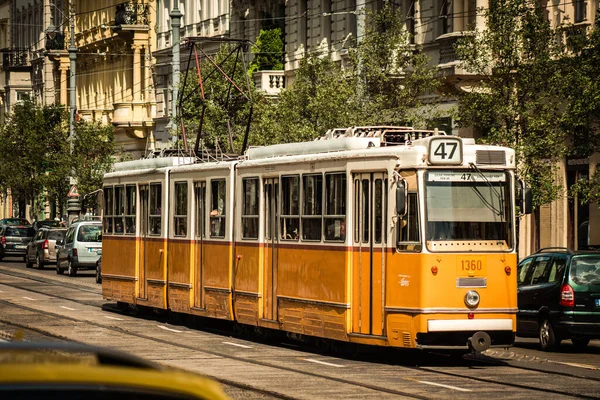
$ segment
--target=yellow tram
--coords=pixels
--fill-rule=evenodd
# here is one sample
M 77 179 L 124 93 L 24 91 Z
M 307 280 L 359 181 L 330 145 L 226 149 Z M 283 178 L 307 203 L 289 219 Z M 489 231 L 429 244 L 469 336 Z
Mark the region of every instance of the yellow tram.
M 316 141 L 252 148 L 236 160 L 199 161 L 189 157 L 163 157 L 118 163 L 104 180 L 102 292 L 107 300 L 195 315 L 236 321 L 241 324 L 328 339 L 381 346 L 486 350 L 490 346 L 511 346 L 516 328 L 516 219 L 517 187 L 514 151 L 506 147 L 476 145 L 474 140 L 402 127 L 360 127 L 332 130 Z

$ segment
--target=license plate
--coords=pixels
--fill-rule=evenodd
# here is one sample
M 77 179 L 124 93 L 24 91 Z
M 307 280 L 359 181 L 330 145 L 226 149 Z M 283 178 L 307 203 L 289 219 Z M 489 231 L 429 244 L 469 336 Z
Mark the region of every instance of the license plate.
M 458 257 L 456 267 L 457 276 L 486 276 L 486 261 L 485 257 L 481 256 L 473 256 L 471 257 Z
M 16 248 L 19 249 L 24 249 L 28 246 L 24 245 L 16 245 Z
M 596 307 L 600 307 L 600 299 L 595 299 L 595 305 Z

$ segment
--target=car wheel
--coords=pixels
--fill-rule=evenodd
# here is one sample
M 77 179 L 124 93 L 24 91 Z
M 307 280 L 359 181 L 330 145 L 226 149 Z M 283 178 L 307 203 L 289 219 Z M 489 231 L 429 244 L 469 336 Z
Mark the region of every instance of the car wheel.
M 73 267 L 71 260 L 69 260 L 67 266 L 67 270 L 68 274 L 70 277 L 74 277 L 76 275 L 76 271 L 77 272 L 75 267 Z
M 37 255 L 36 256 L 36 265 L 37 269 L 42 270 L 44 267 L 44 263 L 40 258 L 39 254 Z
M 60 265 L 57 261 L 56 268 L 56 272 L 58 275 L 62 275 L 64 271 L 60 267 Z
M 539 338 L 541 349 L 544 351 L 549 351 L 555 349 L 560 343 L 560 339 L 556 336 L 552 326 L 548 319 L 544 319 L 540 325 L 539 330 Z
M 32 266 L 32 264 L 26 255 L 25 257 L 25 264 L 26 268 L 31 268 Z
M 586 348 L 590 341 L 590 339 L 588 338 L 571 338 L 571 340 L 574 346 L 579 349 L 583 349 Z

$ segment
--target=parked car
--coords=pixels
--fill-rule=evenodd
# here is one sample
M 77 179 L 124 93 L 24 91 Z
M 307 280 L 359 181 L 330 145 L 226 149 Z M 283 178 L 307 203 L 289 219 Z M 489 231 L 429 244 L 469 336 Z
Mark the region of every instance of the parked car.
M 21 342 L 0 342 L 0 391 L 3 399 L 34 399 L 39 398 L 69 400 L 74 399 L 112 400 L 127 399 L 180 400 L 184 399 L 225 400 L 229 399 L 218 382 L 211 378 L 148 361 L 127 353 L 102 347 L 96 347 L 71 343 Z
M 96 283 L 102 283 L 102 257 L 100 254 L 100 257 L 96 263 Z
M 65 235 L 65 239 L 57 241 L 59 248 L 57 255 L 57 263 L 56 268 L 57 274 L 63 274 L 66 269 L 69 276 L 75 276 L 78 270 L 94 270 L 96 267 L 96 263 L 100 256 L 102 245 L 102 223 L 99 221 L 80 221 L 72 224 L 68 227 Z
M 12 256 L 13 257 L 25 257 L 27 245 L 32 239 L 34 235 L 34 229 L 30 226 L 20 226 L 6 225 L 4 226 L 0 226 L 0 260 L 6 257 Z
M 56 227 L 60 227 L 60 223 L 58 220 L 46 219 L 47 220 L 37 221 L 33 222 L 33 226 L 36 231 L 43 227 L 47 227 L 49 228 Z
M 49 228 L 41 227 L 36 233 L 33 239 L 28 243 L 25 258 L 26 267 L 29 268 L 35 263 L 36 268 L 43 269 L 46 264 L 56 263 L 57 259 L 56 241 L 64 238 L 67 228 Z
M 5 219 L 0 219 L 0 226 L 5 225 L 21 225 L 25 226 L 27 225 L 31 225 L 29 221 L 27 219 L 21 218 L 3 218 Z
M 517 335 L 525 337 L 538 337 L 542 350 L 551 350 L 557 347 L 563 340 L 570 339 L 577 348 L 585 348 L 591 339 L 600 339 L 600 252 L 586 251 L 574 252 L 566 248 L 544 248 L 524 259 L 518 264 L 518 298 Z

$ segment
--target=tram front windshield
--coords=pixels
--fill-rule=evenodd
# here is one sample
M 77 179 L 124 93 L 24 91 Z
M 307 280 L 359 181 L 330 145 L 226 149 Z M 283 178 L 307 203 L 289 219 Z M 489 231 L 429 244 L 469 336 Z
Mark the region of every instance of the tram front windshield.
M 511 231 L 510 192 L 509 188 L 510 176 L 504 172 L 485 172 L 477 170 L 467 171 L 430 171 L 425 174 L 426 190 L 426 241 L 483 241 L 492 242 L 504 249 L 512 247 L 511 239 L 512 235 Z

